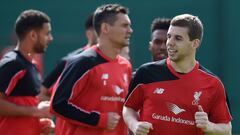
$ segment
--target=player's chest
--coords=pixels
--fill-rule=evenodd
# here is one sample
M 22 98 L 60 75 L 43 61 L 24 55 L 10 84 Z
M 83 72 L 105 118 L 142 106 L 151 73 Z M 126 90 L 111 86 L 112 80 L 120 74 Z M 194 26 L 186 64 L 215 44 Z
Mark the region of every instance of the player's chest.
M 215 91 L 213 87 L 207 83 L 198 83 L 193 81 L 189 82 L 184 82 L 176 80 L 175 80 L 173 81 L 172 81 L 156 83 L 149 84 L 144 86 L 144 97 L 146 101 L 146 102 L 153 103 L 157 106 L 158 105 L 162 105 L 167 107 L 167 108 L 176 106 L 175 107 L 188 109 L 193 108 L 193 107 L 194 106 L 201 105 L 207 108 L 209 107 L 211 101 L 213 100 Z M 194 107 L 197 110 L 197 106 L 196 108 Z

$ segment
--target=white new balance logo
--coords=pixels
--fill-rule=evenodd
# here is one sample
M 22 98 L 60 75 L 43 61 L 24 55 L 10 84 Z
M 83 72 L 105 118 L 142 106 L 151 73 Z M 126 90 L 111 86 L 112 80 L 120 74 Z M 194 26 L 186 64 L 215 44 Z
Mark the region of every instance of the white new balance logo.
M 108 73 L 104 73 L 104 75 L 103 73 L 101 79 L 105 80 L 109 78 L 109 77 Z
M 172 103 L 166 103 L 167 106 L 169 110 L 170 111 L 174 113 L 176 115 L 185 111 L 187 110 L 183 109 L 182 109 L 176 105 Z
M 166 91 L 162 88 L 156 88 L 153 93 L 156 94 L 163 94 L 164 91 Z
M 103 73 L 101 78 L 103 81 L 103 85 L 107 85 L 107 79 L 109 78 L 109 74 L 107 73 Z

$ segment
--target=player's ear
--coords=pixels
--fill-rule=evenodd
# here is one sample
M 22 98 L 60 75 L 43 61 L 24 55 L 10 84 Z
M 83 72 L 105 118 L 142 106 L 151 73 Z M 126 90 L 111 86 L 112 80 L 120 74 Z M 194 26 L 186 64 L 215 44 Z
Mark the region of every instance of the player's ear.
M 197 49 L 200 45 L 200 40 L 198 39 L 194 39 L 193 42 L 193 47 Z
M 152 41 L 149 41 L 149 48 L 148 46 L 149 51 L 152 51 Z
M 109 30 L 110 25 L 106 23 L 102 23 L 101 26 L 101 32 L 106 34 L 107 32 L 108 34 Z
M 91 39 L 92 35 L 92 34 L 90 30 L 86 30 L 85 34 L 88 39 Z
M 35 30 L 30 30 L 27 35 L 31 40 L 36 41 L 37 39 L 37 34 Z

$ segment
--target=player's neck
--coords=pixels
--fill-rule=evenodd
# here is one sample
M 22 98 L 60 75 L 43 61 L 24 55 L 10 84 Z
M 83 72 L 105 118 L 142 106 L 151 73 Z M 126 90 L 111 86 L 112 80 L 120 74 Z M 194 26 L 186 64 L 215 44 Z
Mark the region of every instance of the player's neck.
M 107 56 L 112 59 L 115 59 L 118 54 L 120 53 L 120 49 L 116 48 L 115 49 L 112 45 L 105 42 L 99 42 L 99 44 L 97 44 L 97 45 L 101 52 Z
M 188 59 L 190 60 L 175 61 L 171 61 L 171 65 L 174 69 L 176 72 L 183 73 L 187 73 L 191 72 L 194 68 L 196 64 L 197 63 L 195 59 Z
M 29 46 L 23 43 L 18 43 L 16 49 L 14 50 L 18 50 L 27 60 L 32 61 L 35 54 L 31 49 L 32 48 L 27 47 Z

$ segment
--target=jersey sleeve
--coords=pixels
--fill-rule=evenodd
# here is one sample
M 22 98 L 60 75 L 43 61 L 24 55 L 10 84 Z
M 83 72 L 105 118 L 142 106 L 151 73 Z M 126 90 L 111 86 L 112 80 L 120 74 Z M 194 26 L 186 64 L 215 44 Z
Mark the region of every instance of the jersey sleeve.
M 129 87 L 129 90 L 126 101 L 124 105 L 127 107 L 129 107 L 135 110 L 136 111 L 137 111 L 142 107 L 143 103 L 143 91 L 141 87 L 143 83 L 142 80 L 143 82 L 143 77 L 142 77 L 144 70 L 143 72 L 143 68 L 138 69 L 136 72 L 135 72 L 132 80 Z
M 11 61 L 1 65 L 0 68 L 0 78 L 4 78 L 0 80 L 0 92 L 1 92 L 8 96 L 11 94 L 18 82 L 22 78 L 23 78 L 26 73 L 26 69 L 24 69 L 22 65 L 15 61 Z
M 87 81 L 93 77 L 90 77 L 89 72 L 91 69 L 91 62 L 90 64 L 88 60 L 81 60 L 78 62 L 73 62 L 66 67 L 63 72 L 60 78 L 56 91 L 52 100 L 51 107 L 51 112 L 52 112 L 58 116 L 70 122 L 78 125 L 89 126 L 106 127 L 107 123 L 107 114 L 103 113 L 101 114 L 96 110 L 88 110 L 72 102 L 72 99 L 77 98 L 81 92 L 85 87 L 89 81 Z
M 58 78 L 61 74 L 63 71 L 66 64 L 66 60 L 62 60 L 64 59 L 60 60 L 54 68 L 45 78 L 42 84 L 47 88 L 49 88 L 56 82 Z
M 211 110 L 210 109 L 210 114 L 209 119 L 211 122 L 218 123 L 227 123 L 231 121 L 232 119 L 228 106 L 226 101 L 226 97 L 224 87 L 223 85 L 220 81 L 216 83 L 216 94 L 215 99 L 213 103 L 214 103 Z

